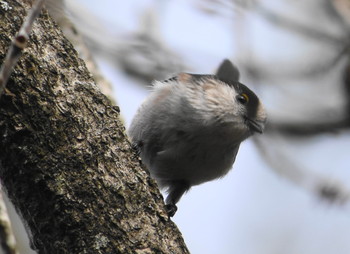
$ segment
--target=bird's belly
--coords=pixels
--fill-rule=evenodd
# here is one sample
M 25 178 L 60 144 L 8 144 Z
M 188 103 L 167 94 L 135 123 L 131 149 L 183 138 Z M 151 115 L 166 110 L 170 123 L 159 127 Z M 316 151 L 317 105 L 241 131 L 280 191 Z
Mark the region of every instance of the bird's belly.
M 215 179 L 222 177 L 230 170 L 234 162 L 238 150 L 238 146 L 229 145 L 221 147 L 211 146 L 205 147 L 197 145 L 198 146 L 190 146 L 187 144 L 183 146 L 179 145 L 172 149 L 160 152 L 157 157 L 156 164 L 152 166 L 151 174 L 156 178 L 170 181 L 183 180 L 187 181 L 190 185 L 196 185 Z

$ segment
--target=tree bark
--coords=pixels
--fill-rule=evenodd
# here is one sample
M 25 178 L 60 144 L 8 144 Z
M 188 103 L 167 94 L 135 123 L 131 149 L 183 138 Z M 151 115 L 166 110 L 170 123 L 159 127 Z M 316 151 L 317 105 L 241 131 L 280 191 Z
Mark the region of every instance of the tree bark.
M 6 89 L 0 100 L 0 177 L 9 197 L 22 217 L 30 232 L 33 246 L 39 253 L 70 253 L 188 253 L 180 232 L 165 212 L 162 198 L 155 183 L 141 166 L 138 158 L 132 150 L 119 117 L 119 108 L 115 106 L 101 93 L 88 72 L 85 65 L 45 11 L 34 25 L 28 46 L 11 76 Z M 11 40 L 21 25 L 29 7 L 28 1 L 12 0 L 7 2 L 7 8 L 0 4 L 0 61 L 2 63 Z

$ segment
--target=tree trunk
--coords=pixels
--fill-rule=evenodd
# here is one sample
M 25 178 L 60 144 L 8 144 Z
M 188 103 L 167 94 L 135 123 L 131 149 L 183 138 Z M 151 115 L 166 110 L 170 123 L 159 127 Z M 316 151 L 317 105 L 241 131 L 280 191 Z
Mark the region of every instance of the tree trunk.
M 84 64 L 45 11 L 34 25 L 28 46 L 11 76 L 6 89 L 0 100 L 0 177 L 9 197 L 22 217 L 30 232 L 33 246 L 39 253 L 70 253 L 188 253 L 180 232 L 165 212 L 162 198 L 154 181 L 150 179 L 148 173 L 141 168 L 139 160 L 132 150 L 119 117 L 119 108 L 111 104 L 94 83 Z M 0 8 L 0 62 L 2 62 L 12 39 L 23 21 L 29 6 L 25 0 L 2 1 Z

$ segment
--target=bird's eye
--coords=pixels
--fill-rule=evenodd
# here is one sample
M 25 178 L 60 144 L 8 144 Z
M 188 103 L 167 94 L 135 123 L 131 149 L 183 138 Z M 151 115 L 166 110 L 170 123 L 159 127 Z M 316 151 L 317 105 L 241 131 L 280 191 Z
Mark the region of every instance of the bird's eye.
M 243 93 L 237 96 L 238 103 L 239 102 L 244 105 L 248 103 L 249 102 L 249 98 L 247 94 L 245 93 Z

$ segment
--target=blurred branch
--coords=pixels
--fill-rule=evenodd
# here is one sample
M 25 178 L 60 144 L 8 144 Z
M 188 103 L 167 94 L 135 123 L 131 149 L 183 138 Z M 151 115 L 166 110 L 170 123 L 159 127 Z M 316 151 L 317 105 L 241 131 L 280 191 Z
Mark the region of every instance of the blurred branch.
M 302 168 L 287 157 L 279 147 L 285 147 L 284 143 L 288 142 L 283 135 L 277 132 L 268 134 L 268 137 L 256 138 L 254 140 L 259 150 L 263 156 L 273 167 L 274 171 L 295 184 L 312 193 L 321 199 L 333 204 L 344 205 L 350 205 L 350 189 L 340 181 L 334 179 L 330 179 L 329 177 L 313 171 L 304 167 Z M 274 139 L 275 145 L 271 147 L 270 139 Z
M 344 84 L 345 90 L 346 95 L 348 99 L 347 111 L 349 112 L 349 116 L 350 114 L 350 53 L 348 53 L 348 61 L 344 70 L 343 75 Z
M 182 63 L 182 59 L 175 53 L 170 50 L 156 39 L 148 36 L 147 34 L 135 34 L 130 40 L 128 44 L 124 45 L 123 49 L 118 49 L 119 52 L 115 51 L 116 55 L 119 55 L 117 60 L 122 68 L 130 75 L 138 78 L 144 81 L 148 84 L 155 79 L 164 79 L 186 68 Z
M 223 16 L 223 12 L 229 10 L 229 11 L 233 11 L 235 9 L 235 5 L 232 1 L 222 0 L 193 0 L 194 2 L 195 7 L 202 12 L 209 15 L 214 15 L 219 16 L 217 15 Z
M 223 17 L 230 19 L 232 18 L 232 13 L 237 12 L 241 12 L 245 10 L 251 9 L 257 2 L 259 0 L 191 0 L 194 2 L 194 6 L 199 10 L 204 13 L 208 15 L 213 15 Z
M 284 135 L 293 136 L 303 136 L 316 135 L 324 133 L 335 133 L 350 127 L 350 117 L 342 121 L 335 122 L 317 123 L 302 123 L 304 124 L 296 123 L 277 123 L 269 122 L 265 131 L 267 133 L 279 132 Z
M 213 1 L 207 0 L 197 0 L 197 5 L 199 9 L 208 14 L 212 14 L 221 15 L 223 11 L 229 10 L 233 12 L 239 9 L 257 13 L 265 19 L 273 24 L 280 26 L 304 36 L 312 39 L 319 40 L 336 45 L 344 45 L 344 38 L 336 38 L 330 34 L 321 29 L 318 29 L 314 27 L 309 27 L 305 24 L 300 23 L 296 20 L 290 19 L 284 16 L 278 14 L 270 10 L 263 5 L 261 1 L 253 0 L 249 1 L 239 0 L 217 0 Z M 323 0 L 327 2 L 331 0 L 329 0 Z
M 336 8 L 340 6 L 339 2 L 341 2 L 344 7 L 346 0 L 322 0 L 323 7 L 333 18 L 339 24 L 344 28 L 344 36 L 341 38 L 337 38 L 333 35 L 328 33 L 321 29 L 314 27 L 310 27 L 297 21 L 278 14 L 265 7 L 260 1 L 226 0 L 217 0 L 213 1 L 205 0 L 197 0 L 197 5 L 199 9 L 208 14 L 222 15 L 225 11 L 229 10 L 233 12 L 239 9 L 254 12 L 261 16 L 266 20 L 273 24 L 294 32 L 301 36 L 322 42 L 331 44 L 335 47 L 336 51 L 333 58 L 319 60 L 317 65 L 306 68 L 298 69 L 298 67 L 290 68 L 286 71 L 284 71 L 280 68 L 264 68 L 264 66 L 254 66 L 254 63 L 250 61 L 245 67 L 251 76 L 280 78 L 299 77 L 307 77 L 319 74 L 322 74 L 330 70 L 349 52 L 350 44 L 350 38 L 348 30 L 344 24 L 344 20 L 329 1 L 333 3 L 337 2 Z
M 164 79 L 175 73 L 182 71 L 186 68 L 181 57 L 169 48 L 162 39 L 162 35 L 160 31 L 157 8 L 150 8 L 145 10 L 141 18 L 140 23 L 141 25 L 137 31 L 126 36 L 127 39 L 120 43 L 118 48 L 113 45 L 109 45 L 109 47 L 101 48 L 98 50 L 115 64 L 118 63 L 121 68 L 130 75 L 144 81 L 148 84 L 155 79 Z
M 313 27 L 309 27 L 305 24 L 301 24 L 296 21 L 280 15 L 268 9 L 262 5 L 257 3 L 252 10 L 253 10 L 258 14 L 264 17 L 268 21 L 276 25 L 286 28 L 291 31 L 295 32 L 308 38 L 329 43 L 337 46 L 346 44 L 347 38 L 344 43 L 344 38 L 336 38 L 323 30 Z
M 344 25 L 342 26 L 348 30 L 349 30 L 350 22 L 350 1 L 348 0 L 324 0 L 326 5 L 326 10 L 328 10 L 331 15 L 341 23 Z
M 349 57 L 348 53 L 350 49 L 350 40 L 349 43 L 341 46 L 343 47 L 338 50 L 332 58 L 322 58 L 322 61 L 318 61 L 313 65 L 306 68 L 301 68 L 298 66 L 287 66 L 290 67 L 286 70 L 281 68 L 271 68 L 260 64 L 254 63 L 254 61 L 250 59 L 244 63 L 244 61 L 241 65 L 247 72 L 249 76 L 255 79 L 263 79 L 261 78 L 270 79 L 282 79 L 298 77 L 299 78 L 304 78 L 311 77 L 317 75 L 323 75 L 331 70 L 342 60 Z
M 84 60 L 89 70 L 93 75 L 95 81 L 101 89 L 102 93 L 106 95 L 115 105 L 116 103 L 115 98 L 114 98 L 112 85 L 102 74 L 88 46 L 86 41 L 81 33 L 77 30 L 75 25 L 68 15 L 67 9 L 66 2 L 62 0 L 47 0 L 47 4 L 46 6 L 50 14 L 55 20 L 62 30 L 67 38 L 68 38 L 78 52 L 80 57 Z M 73 1 L 71 1 L 69 6 L 74 9 L 80 12 L 84 12 L 84 8 L 77 3 Z
M 123 28 L 113 24 L 108 24 L 101 21 L 100 18 L 79 4 L 69 0 L 64 7 L 69 14 L 68 16 L 74 24 L 74 26 L 81 36 L 80 40 L 82 40 L 87 47 L 87 51 L 84 51 L 84 55 L 89 55 L 85 52 L 90 51 L 94 57 L 102 57 L 110 62 L 118 69 L 123 69 L 126 73 L 143 81 L 148 84 L 155 79 L 164 79 L 175 73 L 185 69 L 182 58 L 175 52 L 168 48 L 162 40 L 162 36 L 160 32 L 157 8 L 150 8 L 145 11 L 140 21 L 141 26 L 138 31 L 132 32 L 122 30 Z M 49 3 L 53 3 L 50 10 L 56 13 L 56 11 L 60 12 L 61 8 L 57 8 L 57 3 L 53 0 L 49 0 Z M 112 27 L 114 29 L 105 29 Z M 68 37 L 74 42 L 75 40 Z
M 322 134 L 327 133 L 336 133 L 343 130 L 350 128 L 350 57 L 349 53 L 344 51 L 341 56 L 347 58 L 347 62 L 341 74 L 339 74 L 343 76 L 343 84 L 339 84 L 344 86 L 344 94 L 346 99 L 345 108 L 346 106 L 345 113 L 343 118 L 336 121 L 326 121 L 325 122 L 323 118 L 320 122 L 310 122 L 298 123 L 294 122 L 278 123 L 271 118 L 267 125 L 265 132 L 268 133 L 272 133 L 277 132 L 283 135 L 292 136 L 306 136 Z M 288 78 L 288 75 L 274 75 L 270 69 L 264 70 L 261 66 L 261 68 L 249 66 L 245 66 L 248 70 L 249 75 L 255 80 L 261 80 L 265 78 L 265 80 L 269 77 L 274 79 L 281 78 Z M 317 72 L 315 71 L 314 75 L 321 74 L 325 75 L 332 67 L 331 65 L 328 69 L 321 69 Z M 290 76 L 291 79 L 294 76 Z
M 2 249 L 4 254 L 18 254 L 18 252 L 16 248 L 16 242 L 12 229 L 10 219 L 8 215 L 7 209 L 3 198 L 3 194 L 1 190 L 0 191 L 0 241 Z

